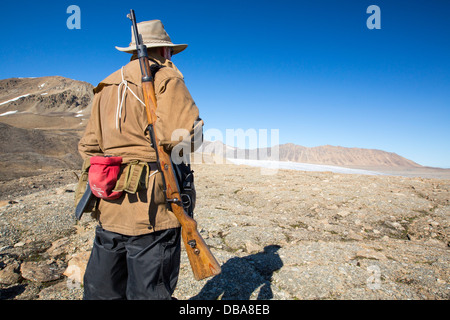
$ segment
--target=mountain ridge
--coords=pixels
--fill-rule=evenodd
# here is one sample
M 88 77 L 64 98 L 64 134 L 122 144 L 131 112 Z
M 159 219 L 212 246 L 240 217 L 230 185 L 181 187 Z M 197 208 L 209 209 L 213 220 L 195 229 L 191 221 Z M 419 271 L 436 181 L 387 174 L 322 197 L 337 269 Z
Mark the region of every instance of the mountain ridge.
M 288 161 L 304 163 L 341 166 L 380 167 L 422 168 L 423 166 L 401 156 L 395 153 L 376 149 L 352 148 L 328 145 L 313 147 L 306 147 L 290 143 L 282 144 L 270 148 L 250 149 L 241 149 L 229 146 L 224 144 L 220 141 L 205 141 L 202 149 L 208 153 L 212 153 L 230 158 L 243 159 Z M 278 157 L 276 154 L 278 148 Z
M 317 164 L 325 164 L 342 166 L 377 166 L 400 167 L 404 167 L 419 168 L 423 166 L 411 160 L 401 156 L 395 153 L 377 149 L 362 148 L 354 147 L 347 147 L 327 145 L 312 147 L 305 147 L 289 143 L 278 146 L 280 149 L 280 160 L 310 163 Z

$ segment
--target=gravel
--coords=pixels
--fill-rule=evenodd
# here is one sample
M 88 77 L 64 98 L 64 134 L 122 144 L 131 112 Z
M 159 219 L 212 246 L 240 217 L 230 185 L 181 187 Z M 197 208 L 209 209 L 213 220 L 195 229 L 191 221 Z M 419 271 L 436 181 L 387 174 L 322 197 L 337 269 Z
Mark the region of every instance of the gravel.
M 450 180 L 329 173 L 281 170 L 275 175 L 262 175 L 258 168 L 230 165 L 194 164 L 198 197 L 195 215 L 201 234 L 222 266 L 222 274 L 200 281 L 195 281 L 186 255 L 183 250 L 178 286 L 173 296 L 180 300 L 236 299 L 241 300 L 272 299 L 276 300 L 317 299 L 387 299 L 448 300 L 450 296 L 449 244 Z M 78 223 L 73 218 L 73 201 L 76 176 L 68 170 L 42 176 L 24 178 L 18 183 L 0 183 L 0 299 L 55 300 L 77 300 L 82 298 L 82 285 L 65 272 L 75 257 L 87 257 L 92 245 L 95 222 L 87 215 Z M 24 265 L 30 272 L 49 271 L 49 278 L 29 279 L 20 271 Z

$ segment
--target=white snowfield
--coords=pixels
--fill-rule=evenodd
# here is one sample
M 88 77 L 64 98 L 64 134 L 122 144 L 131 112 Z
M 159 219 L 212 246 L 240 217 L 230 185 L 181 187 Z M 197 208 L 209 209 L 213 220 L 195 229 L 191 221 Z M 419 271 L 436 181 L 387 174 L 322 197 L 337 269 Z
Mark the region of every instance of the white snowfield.
M 0 103 L 0 105 L 3 105 L 11 102 L 16 101 L 22 98 L 29 96 L 31 94 L 27 94 L 20 96 L 9 100 L 4 102 Z
M 0 114 L 0 117 L 8 115 L 17 113 L 19 111 L 17 110 L 13 111 L 10 111 Z
M 281 169 L 296 170 L 301 171 L 316 171 L 323 172 L 327 171 L 335 173 L 351 174 L 374 175 L 387 175 L 379 172 L 365 170 L 345 168 L 343 167 L 327 165 L 310 164 L 284 161 L 264 160 L 237 159 L 228 158 L 227 157 L 227 161 L 237 165 L 245 165 L 270 169 L 276 170 Z

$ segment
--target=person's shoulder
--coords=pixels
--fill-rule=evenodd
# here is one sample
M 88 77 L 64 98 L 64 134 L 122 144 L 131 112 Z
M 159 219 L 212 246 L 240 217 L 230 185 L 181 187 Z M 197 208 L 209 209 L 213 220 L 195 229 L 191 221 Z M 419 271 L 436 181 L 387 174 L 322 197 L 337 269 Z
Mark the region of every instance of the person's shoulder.
M 181 72 L 173 65 L 161 65 L 157 67 L 158 71 L 155 74 L 155 82 L 158 78 L 158 80 L 164 80 L 170 78 L 174 78 L 183 79 L 183 76 Z
M 112 73 L 98 84 L 96 88 L 94 88 L 94 92 L 100 92 L 105 86 L 112 85 L 118 85 L 124 80 L 135 84 L 140 86 L 140 68 L 138 60 L 134 60 Z
M 171 64 L 160 65 L 157 72 L 156 72 L 154 76 L 154 80 L 155 88 L 161 88 L 161 86 L 165 86 L 169 81 L 183 82 L 184 84 L 184 78 L 181 72 L 176 68 L 174 64 L 170 63 Z

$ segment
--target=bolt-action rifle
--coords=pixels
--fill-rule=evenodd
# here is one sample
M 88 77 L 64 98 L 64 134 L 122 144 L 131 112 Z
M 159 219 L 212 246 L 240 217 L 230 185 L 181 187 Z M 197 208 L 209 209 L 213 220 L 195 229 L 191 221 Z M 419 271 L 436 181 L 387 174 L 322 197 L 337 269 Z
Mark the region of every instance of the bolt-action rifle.
M 160 145 L 154 127 L 157 118 L 156 113 L 157 103 L 155 93 L 153 76 L 152 76 L 148 58 L 147 47 L 143 44 L 138 32 L 134 10 L 130 10 L 130 12 L 127 16 L 132 22 L 133 31 L 142 77 L 142 85 L 147 116 L 148 124 L 148 130 L 151 140 L 152 145 L 156 152 L 158 168 L 162 174 L 166 201 L 170 204 L 172 211 L 180 223 L 182 228 L 182 237 L 195 279 L 199 280 L 219 274 L 221 270 L 220 266 L 198 231 L 196 221 L 187 214 L 183 206 L 180 193 L 180 188 L 178 184 L 170 154 L 165 151 L 163 146 Z

